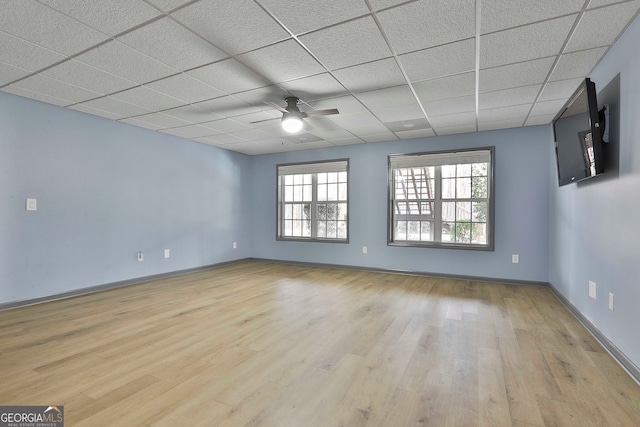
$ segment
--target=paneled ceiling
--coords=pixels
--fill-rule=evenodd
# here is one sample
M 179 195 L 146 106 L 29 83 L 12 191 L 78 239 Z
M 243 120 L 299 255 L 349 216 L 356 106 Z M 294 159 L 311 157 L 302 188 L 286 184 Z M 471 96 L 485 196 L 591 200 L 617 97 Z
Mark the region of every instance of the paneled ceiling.
M 0 16 L 0 90 L 238 152 L 256 154 L 434 136 L 550 123 L 551 119 L 638 13 L 640 1 L 592 0 L 306 0 L 3 0 Z M 280 112 L 264 102 L 272 102 L 284 107 L 287 95 L 300 98 L 302 111 L 337 107 L 341 114 L 305 120 L 309 127 L 296 135 L 285 134 L 279 125 Z

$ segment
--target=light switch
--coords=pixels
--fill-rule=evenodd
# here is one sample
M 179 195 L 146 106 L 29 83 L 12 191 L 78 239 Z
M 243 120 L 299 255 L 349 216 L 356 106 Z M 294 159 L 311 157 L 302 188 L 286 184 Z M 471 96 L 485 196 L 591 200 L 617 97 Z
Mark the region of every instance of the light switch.
M 36 211 L 37 209 L 37 199 L 27 198 L 26 201 L 26 210 L 29 211 Z

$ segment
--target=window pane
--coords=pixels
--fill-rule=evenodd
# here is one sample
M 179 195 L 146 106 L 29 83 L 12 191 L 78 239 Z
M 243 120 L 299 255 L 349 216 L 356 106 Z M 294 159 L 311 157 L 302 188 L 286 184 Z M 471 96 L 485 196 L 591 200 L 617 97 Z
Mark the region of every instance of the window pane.
M 303 188 L 303 201 L 312 201 L 312 186 L 310 185 L 304 185 Z
M 458 178 L 457 181 L 457 198 L 467 198 L 467 199 L 471 197 L 471 178 Z
M 345 221 L 338 221 L 338 235 L 337 237 L 341 239 L 346 239 L 347 237 L 347 222 Z
M 305 185 L 311 185 L 312 183 L 312 174 L 305 174 L 304 176 L 304 180 L 303 180 Z
M 433 237 L 431 232 L 432 228 L 432 223 L 427 221 L 422 221 L 421 224 L 421 231 L 420 240 L 425 241 L 432 241 Z
M 336 172 L 331 172 L 327 174 L 327 182 L 330 183 L 336 183 L 338 180 L 338 173 Z
M 331 201 L 333 201 L 337 200 L 338 195 L 338 191 L 337 184 L 333 183 L 334 184 L 328 184 L 327 187 L 327 199 Z
M 471 176 L 471 165 L 469 164 L 460 164 L 458 165 L 457 166 L 457 176 L 458 178 L 463 177 L 467 177 Z
M 456 206 L 456 202 L 443 202 L 442 205 L 442 220 L 445 221 L 451 221 L 451 222 L 455 221 Z
M 472 202 L 472 220 L 475 222 L 486 222 L 487 218 L 487 202 Z
M 395 224 L 394 231 L 394 235 L 397 241 L 398 240 L 406 240 L 406 221 L 396 221 Z
M 327 199 L 327 185 L 325 184 L 318 184 L 317 187 L 317 197 L 318 201 L 326 201 Z
M 420 240 L 421 230 L 421 226 L 420 221 L 409 221 L 407 224 L 407 240 L 419 241 Z
M 472 226 L 477 226 L 469 221 L 464 220 L 454 223 L 452 232 L 455 242 L 460 243 L 471 243 Z
M 456 221 L 465 220 L 471 221 L 471 202 L 457 202 L 456 205 Z
M 472 183 L 472 198 L 486 198 L 488 193 L 487 188 L 487 177 L 474 177 Z
M 326 238 L 326 223 L 322 221 L 319 221 L 317 224 L 317 237 L 324 238 Z
M 285 186 L 284 197 L 284 201 L 293 201 L 293 187 L 291 186 Z
M 444 242 L 448 242 L 452 240 L 451 237 L 451 232 L 452 228 L 451 223 L 447 222 L 443 222 L 442 224 L 441 235 L 441 241 Z
M 445 199 L 451 199 L 455 198 L 455 182 L 456 182 L 455 178 L 448 178 L 446 179 L 442 179 L 442 198 Z
M 338 200 L 346 200 L 347 198 L 347 184 L 345 183 L 340 183 L 338 187 Z
M 338 213 L 337 218 L 342 221 L 346 223 L 348 216 L 347 208 L 347 204 L 345 203 L 340 203 L 338 206 Z
M 285 175 L 284 178 L 285 185 L 292 185 L 293 183 L 293 175 Z
M 442 177 L 444 178 L 455 177 L 456 175 L 456 166 L 454 165 L 442 165 L 441 168 Z
M 347 172 L 345 171 L 341 172 L 339 172 L 338 177 L 338 181 L 344 183 L 348 182 L 347 181 Z
M 488 167 L 488 163 L 474 163 L 472 166 L 472 170 L 473 176 L 487 176 Z
M 477 244 L 486 244 L 487 242 L 486 223 L 474 223 L 474 227 L 472 231 L 472 243 Z
M 318 173 L 317 176 L 317 180 L 319 184 L 322 184 L 327 182 L 327 173 Z

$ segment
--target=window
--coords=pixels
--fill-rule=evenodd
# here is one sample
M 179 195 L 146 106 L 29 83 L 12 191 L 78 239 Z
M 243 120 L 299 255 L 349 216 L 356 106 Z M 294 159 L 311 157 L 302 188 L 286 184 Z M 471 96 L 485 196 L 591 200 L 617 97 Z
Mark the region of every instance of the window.
M 493 250 L 493 203 L 492 192 L 493 162 L 493 148 L 482 149 L 450 152 L 426 153 L 389 156 L 389 244 L 416 246 L 467 248 Z
M 329 162 L 282 165 L 277 166 L 278 176 L 278 239 L 347 242 L 348 238 L 348 160 L 338 160 Z

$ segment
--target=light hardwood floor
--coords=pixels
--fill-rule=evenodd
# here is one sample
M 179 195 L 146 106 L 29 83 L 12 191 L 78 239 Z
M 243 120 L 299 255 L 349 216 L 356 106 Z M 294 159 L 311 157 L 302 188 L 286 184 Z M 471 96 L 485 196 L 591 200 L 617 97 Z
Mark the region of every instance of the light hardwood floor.
M 313 268 L 250 261 L 80 297 L 0 312 L 0 405 L 65 405 L 66 426 L 411 426 L 640 426 L 640 387 L 628 376 L 546 288 L 484 283 L 325 268 Z

